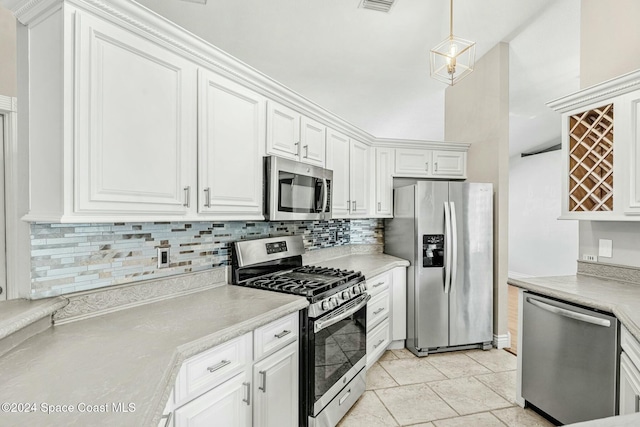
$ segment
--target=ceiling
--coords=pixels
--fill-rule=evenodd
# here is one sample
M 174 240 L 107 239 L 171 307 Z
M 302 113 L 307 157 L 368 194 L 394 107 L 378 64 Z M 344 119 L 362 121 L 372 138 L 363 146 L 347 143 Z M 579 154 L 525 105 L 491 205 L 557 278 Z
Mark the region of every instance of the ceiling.
M 444 137 L 444 92 L 447 86 L 429 77 L 429 49 L 448 36 L 449 2 L 445 0 L 397 0 L 390 14 L 359 8 L 360 0 L 208 0 L 206 4 L 177 0 L 137 0 L 142 4 L 162 15 L 350 122 L 377 137 L 442 141 Z M 502 40 L 510 43 L 510 146 L 513 154 L 559 140 L 559 117 L 543 104 L 548 101 L 578 89 L 579 75 L 579 0 L 455 0 L 454 5 L 454 35 L 477 42 L 477 59 Z

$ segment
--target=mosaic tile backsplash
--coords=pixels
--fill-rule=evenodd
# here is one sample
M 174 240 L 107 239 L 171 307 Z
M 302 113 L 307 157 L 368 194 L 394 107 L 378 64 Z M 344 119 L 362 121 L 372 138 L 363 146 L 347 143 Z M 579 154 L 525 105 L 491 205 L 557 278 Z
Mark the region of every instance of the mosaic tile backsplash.
M 241 239 L 288 235 L 302 235 L 307 250 L 354 244 L 381 244 L 383 240 L 383 221 L 378 219 L 348 220 L 337 219 L 325 221 L 257 222 L 172 222 L 150 223 L 76 224 L 53 224 L 35 223 L 31 225 L 32 298 L 39 298 L 73 292 L 204 270 L 230 264 L 231 243 Z M 170 248 L 170 266 L 162 269 L 157 268 L 157 251 L 159 247 Z

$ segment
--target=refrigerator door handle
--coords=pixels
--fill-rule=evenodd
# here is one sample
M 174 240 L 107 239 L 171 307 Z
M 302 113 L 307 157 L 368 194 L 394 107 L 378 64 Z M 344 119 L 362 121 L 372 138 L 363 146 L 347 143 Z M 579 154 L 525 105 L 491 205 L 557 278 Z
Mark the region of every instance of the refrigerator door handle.
M 451 219 L 450 206 L 448 201 L 444 201 L 445 225 L 445 263 L 444 267 L 445 273 L 444 286 L 444 290 L 445 294 L 449 293 L 451 285 L 451 268 L 452 246 L 451 239 L 452 235 L 451 230 Z
M 454 202 L 450 202 L 450 224 L 451 230 L 452 252 L 450 267 L 451 273 L 450 288 L 456 283 L 457 275 L 457 254 L 458 250 L 457 245 L 458 241 L 457 226 L 457 222 L 456 211 Z

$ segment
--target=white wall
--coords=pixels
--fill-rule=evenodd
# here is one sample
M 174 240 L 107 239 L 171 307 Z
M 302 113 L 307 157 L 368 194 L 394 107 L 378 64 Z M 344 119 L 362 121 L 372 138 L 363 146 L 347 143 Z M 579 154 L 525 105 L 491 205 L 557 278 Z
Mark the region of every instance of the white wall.
M 582 0 L 581 11 L 581 87 L 585 88 L 597 83 L 640 68 L 640 32 L 637 27 L 640 20 L 640 0 L 608 0 L 604 8 L 602 0 Z M 602 222 L 580 221 L 579 228 L 579 258 L 584 254 L 598 255 L 599 239 L 609 239 L 613 241 L 613 258 L 599 258 L 598 262 L 603 262 L 640 267 L 640 222 Z
M 576 274 L 576 260 L 578 256 L 578 226 L 577 221 L 556 220 L 560 214 L 561 190 L 561 151 L 555 151 L 526 157 L 514 156 L 510 158 L 509 191 L 509 277 L 540 276 L 571 275 Z

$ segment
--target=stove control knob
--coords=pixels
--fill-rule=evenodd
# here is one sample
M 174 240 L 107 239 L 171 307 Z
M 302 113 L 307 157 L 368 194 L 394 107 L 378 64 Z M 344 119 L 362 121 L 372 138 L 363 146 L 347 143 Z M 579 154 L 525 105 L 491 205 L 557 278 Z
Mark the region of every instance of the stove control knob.
M 336 297 L 333 297 L 329 298 L 329 303 L 330 301 L 331 308 L 334 308 L 338 306 L 339 304 L 338 298 Z
M 361 292 L 358 286 L 356 285 L 351 288 L 351 292 L 353 296 L 355 296 L 361 293 Z
M 351 293 L 347 290 L 341 293 L 341 296 L 343 300 L 347 300 L 351 297 Z
M 330 310 L 332 308 L 330 304 L 330 299 L 329 299 L 322 301 L 321 306 L 322 310 Z
M 358 285 L 360 290 L 360 293 L 364 293 L 367 289 L 366 283 L 362 282 L 364 283 L 362 283 Z

